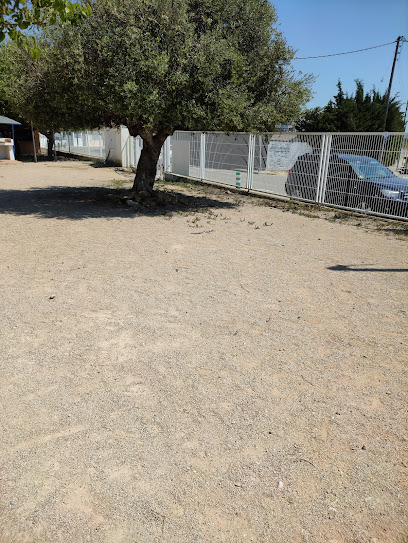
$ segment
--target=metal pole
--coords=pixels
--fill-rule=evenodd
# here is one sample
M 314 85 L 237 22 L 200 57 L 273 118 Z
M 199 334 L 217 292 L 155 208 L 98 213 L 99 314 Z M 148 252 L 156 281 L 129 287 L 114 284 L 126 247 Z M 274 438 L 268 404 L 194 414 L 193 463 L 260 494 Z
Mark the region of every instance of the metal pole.
M 168 136 L 168 137 L 165 142 L 166 148 L 166 155 L 167 159 L 165 167 L 167 172 L 171 171 L 170 170 L 171 162 L 171 136 Z
M 315 201 L 318 203 L 322 202 L 321 201 L 321 197 L 320 192 L 321 194 L 322 178 L 323 172 L 325 160 L 326 160 L 325 150 L 326 144 L 326 137 L 327 137 L 324 133 L 321 138 L 320 149 L 320 154 L 318 174 L 317 185 L 316 190 Z
M 326 134 L 323 138 L 325 144 L 325 148 L 323 150 L 323 157 L 324 163 L 322 167 L 320 182 L 320 187 L 319 194 L 318 203 L 324 203 L 326 194 L 327 178 L 330 156 L 332 141 L 332 134 Z
M 388 114 L 390 97 L 391 93 L 391 89 L 393 80 L 394 72 L 400 45 L 401 41 L 402 40 L 406 41 L 404 37 L 400 35 L 397 39 L 396 47 L 394 57 L 388 88 L 386 96 L 385 111 L 385 115 L 383 127 L 383 131 L 385 131 Z
M 12 132 L 13 146 L 14 160 L 16 155 L 15 151 L 15 147 L 14 134 L 14 126 L 12 123 Z
M 36 164 L 37 162 L 37 157 L 36 150 L 35 139 L 33 127 L 33 123 L 31 121 L 31 130 L 32 136 L 33 146 L 34 160 Z
M 135 168 L 137 168 L 137 162 L 138 158 L 137 153 L 137 137 L 136 135 L 133 139 L 133 155 L 135 159 Z
M 258 171 L 261 172 L 262 170 L 262 146 L 263 142 L 262 137 L 261 135 L 258 136 L 259 150 L 259 167 Z
M 397 161 L 396 171 L 398 172 L 399 168 L 400 161 L 402 157 L 403 153 L 404 141 L 404 135 L 402 135 L 401 138 L 401 143 L 400 148 L 398 152 Z
M 205 165 L 206 159 L 205 155 L 206 147 L 206 136 L 204 133 L 200 133 L 200 162 L 199 160 L 200 167 L 200 179 L 205 179 Z
M 248 153 L 247 174 L 247 178 L 246 187 L 245 187 L 248 191 L 252 189 L 253 181 L 254 158 L 255 156 L 255 135 L 251 134 L 248 141 Z

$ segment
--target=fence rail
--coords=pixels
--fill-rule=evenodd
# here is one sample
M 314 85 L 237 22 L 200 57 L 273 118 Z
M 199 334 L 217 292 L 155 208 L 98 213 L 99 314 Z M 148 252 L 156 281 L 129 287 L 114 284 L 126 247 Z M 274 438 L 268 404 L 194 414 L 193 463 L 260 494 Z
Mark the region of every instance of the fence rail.
M 258 135 L 247 133 L 226 134 L 219 132 L 199 133 L 178 131 L 166 140 L 158 165 L 158 170 L 221 184 L 274 195 L 398 219 L 408 220 L 408 133 L 303 133 L 283 132 Z M 143 147 L 142 139 L 131 137 L 124 127 L 116 131 L 61 132 L 55 135 L 55 150 L 78 155 L 112 160 L 112 156 L 123 166 L 136 167 Z M 42 136 L 41 147 L 46 144 Z
M 164 169 L 168 172 L 246 189 L 290 198 L 296 200 L 308 201 L 391 218 L 408 219 L 408 133 L 332 133 L 277 133 L 262 135 L 242 134 L 176 132 L 166 143 L 165 150 Z

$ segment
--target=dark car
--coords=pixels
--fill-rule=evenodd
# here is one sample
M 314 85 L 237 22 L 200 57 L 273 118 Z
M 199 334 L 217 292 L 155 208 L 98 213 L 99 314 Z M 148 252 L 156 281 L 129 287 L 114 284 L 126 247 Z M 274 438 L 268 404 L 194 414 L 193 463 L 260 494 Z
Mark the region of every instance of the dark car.
M 325 188 L 321 187 L 322 202 L 347 207 L 364 211 L 372 211 L 390 214 L 404 217 L 408 217 L 408 180 L 395 175 L 378 161 L 370 157 L 352 154 L 334 153 L 330 155 L 327 167 L 327 179 Z M 285 187 L 287 194 L 294 197 L 310 200 L 317 200 L 318 181 L 320 164 L 320 154 L 304 154 L 298 158 L 293 167 L 289 172 Z

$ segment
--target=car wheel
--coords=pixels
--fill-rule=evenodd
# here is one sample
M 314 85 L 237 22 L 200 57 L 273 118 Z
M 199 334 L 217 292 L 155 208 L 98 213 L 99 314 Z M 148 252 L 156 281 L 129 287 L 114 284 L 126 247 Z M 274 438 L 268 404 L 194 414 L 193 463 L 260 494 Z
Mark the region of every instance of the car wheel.
M 295 197 L 296 198 L 302 198 L 302 196 L 301 192 L 299 188 L 295 188 L 292 192 L 291 196 Z

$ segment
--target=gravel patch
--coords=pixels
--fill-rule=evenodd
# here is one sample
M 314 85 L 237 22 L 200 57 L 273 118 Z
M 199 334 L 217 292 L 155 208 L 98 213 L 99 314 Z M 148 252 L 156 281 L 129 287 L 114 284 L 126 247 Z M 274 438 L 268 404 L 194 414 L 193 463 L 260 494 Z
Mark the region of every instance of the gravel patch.
M 254 542 L 259 543 L 406 543 L 408 520 L 406 392 L 407 248 L 403 233 L 390 223 L 378 231 L 374 219 L 352 224 L 341 216 L 332 221 L 289 212 L 228 191 L 181 185 L 186 203 L 163 209 L 124 206 L 116 196 L 125 176 L 111 168 L 95 168 L 84 162 L 0 164 L 1 311 L 0 354 L 2 392 L 0 462 L 0 543 Z

